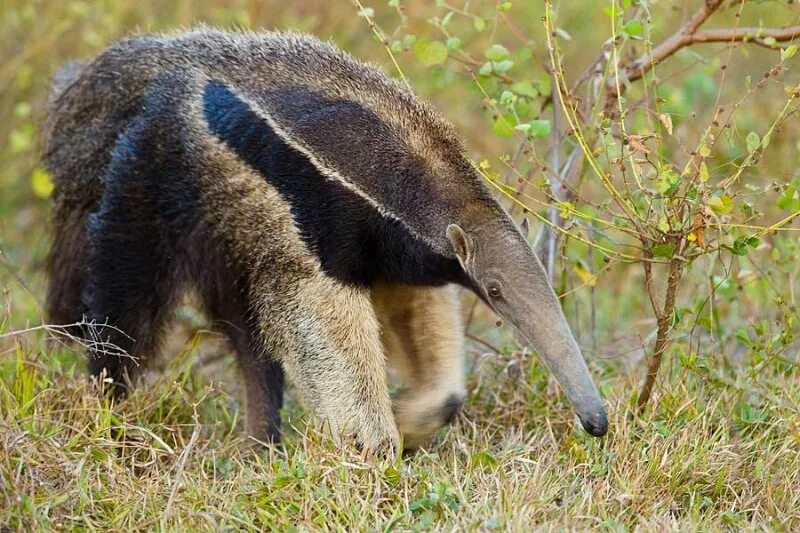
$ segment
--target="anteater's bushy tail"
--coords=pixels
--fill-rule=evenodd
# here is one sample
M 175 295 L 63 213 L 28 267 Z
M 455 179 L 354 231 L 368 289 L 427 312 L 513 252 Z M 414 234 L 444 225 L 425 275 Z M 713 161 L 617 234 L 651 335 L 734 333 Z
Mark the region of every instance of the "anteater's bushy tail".
M 80 322 L 85 314 L 82 295 L 86 267 L 85 260 L 88 247 L 85 225 L 89 202 L 84 205 L 59 201 L 59 195 L 55 194 L 53 218 L 53 242 L 47 262 L 49 282 L 46 303 L 47 321 L 52 324 L 67 325 Z M 49 150 L 51 121 L 57 114 L 58 101 L 69 88 L 77 82 L 86 68 L 87 63 L 72 60 L 60 68 L 53 77 L 49 99 L 49 111 L 46 132 L 46 155 Z M 73 335 L 79 336 L 81 331 L 71 326 L 67 331 Z M 59 187 L 58 173 L 53 173 L 57 191 Z
M 65 90 L 77 80 L 86 67 L 87 63 L 79 61 L 70 61 L 57 70 L 55 74 L 51 85 L 50 100 L 52 102 L 56 100 Z

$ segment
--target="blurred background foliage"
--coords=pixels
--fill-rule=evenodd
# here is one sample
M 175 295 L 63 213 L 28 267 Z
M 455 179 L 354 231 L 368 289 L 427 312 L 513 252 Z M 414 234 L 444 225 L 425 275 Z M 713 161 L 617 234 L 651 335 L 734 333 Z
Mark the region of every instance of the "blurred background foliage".
M 705 524 L 708 529 L 751 525 L 788 529 L 796 526 L 800 387 L 798 379 L 798 276 L 800 272 L 800 198 L 797 46 L 764 33 L 800 22 L 800 5 L 790 0 L 615 0 L 591 1 L 398 0 L 324 1 L 228 0 L 3 0 L 0 4 L 0 409 L 0 463 L 3 482 L 0 499 L 20 517 L 52 528 L 51 517 L 98 528 L 181 528 L 222 512 L 218 524 L 250 524 L 255 529 L 308 523 L 419 528 L 470 523 L 475 529 L 520 528 L 530 520 L 601 525 L 610 530 Z M 81 350 L 48 350 L 44 332 L 11 333 L 43 324 L 43 263 L 49 243 L 50 178 L 39 162 L 41 128 L 52 74 L 67 60 L 91 58 L 112 41 L 135 32 L 171 31 L 201 23 L 229 28 L 294 30 L 314 33 L 406 80 L 417 94 L 433 103 L 464 135 L 477 167 L 518 222 L 527 210 L 532 239 L 552 267 L 553 282 L 610 408 L 612 433 L 600 442 L 574 430 L 565 400 L 552 392 L 547 372 L 484 307 L 465 294 L 471 372 L 467 411 L 433 452 L 381 470 L 368 465 L 353 470 L 336 455 L 291 433 L 303 413 L 293 406 L 285 457 L 275 461 L 239 456 L 239 414 L 232 360 L 224 348 L 199 349 L 206 325 L 189 306 L 180 309 L 180 333 L 166 351 L 179 355 L 163 368 L 161 387 L 142 388 L 119 409 L 100 403 L 85 384 Z M 191 449 L 199 413 L 205 435 L 187 466 L 192 487 L 176 500 L 183 513 L 162 513 L 173 502 L 176 453 L 141 473 L 127 463 L 110 427 L 137 434 L 140 426 L 177 449 Z M 674 52 L 639 79 L 626 67 L 671 37 L 704 6 L 716 6 L 701 30 L 752 27 L 744 42 L 695 43 Z M 653 353 L 665 353 L 652 411 L 638 419 L 629 416 Z M 255 499 L 241 489 L 251 477 L 266 486 Z M 375 508 L 373 488 L 382 486 L 388 501 Z M 225 392 L 208 392 L 222 380 Z M 548 223 L 560 228 L 552 241 Z
M 0 286 L 4 291 L 3 331 L 42 323 L 42 264 L 48 245 L 48 206 L 53 184 L 38 162 L 39 140 L 50 80 L 58 66 L 71 59 L 89 59 L 110 42 L 133 32 L 169 31 L 202 23 L 230 28 L 299 30 L 331 40 L 357 57 L 378 63 L 393 76 L 403 74 L 419 96 L 433 102 L 465 137 L 476 162 L 518 221 L 529 210 L 534 234 L 542 238 L 540 219 L 551 219 L 553 205 L 569 238 L 559 238 L 554 279 L 568 316 L 594 369 L 631 392 L 642 375 L 642 360 L 653 350 L 658 328 L 639 259 L 654 256 L 652 285 L 659 303 L 667 283 L 667 264 L 677 257 L 683 271 L 673 312 L 669 314 L 667 355 L 672 376 L 692 376 L 709 383 L 731 383 L 767 396 L 779 395 L 785 379 L 757 380 L 767 366 L 786 379 L 796 375 L 798 225 L 790 216 L 800 210 L 797 154 L 800 143 L 794 96 L 800 78 L 792 42 L 697 44 L 680 50 L 642 80 L 631 82 L 624 96 L 609 109 L 595 108 L 581 115 L 592 153 L 574 180 L 574 194 L 566 200 L 551 193 L 554 170 L 579 148 L 575 133 L 553 100 L 554 81 L 561 75 L 567 87 L 576 83 L 613 39 L 616 44 L 605 65 L 623 65 L 674 33 L 702 3 L 691 1 L 556 2 L 546 24 L 548 3 L 438 0 L 347 2 L 238 0 L 48 1 L 5 0 L 0 7 Z M 795 1 L 728 2 L 708 20 L 707 27 L 782 27 L 800 19 L 800 8 Z M 512 335 L 485 310 L 470 301 L 467 306 L 473 353 L 516 353 Z M 636 211 L 633 222 L 623 216 L 602 184 L 602 175 L 610 176 Z M 567 98 L 569 104 L 590 101 L 592 83 L 607 83 L 591 78 Z M 729 127 L 708 137 L 720 107 L 736 111 L 724 120 Z M 554 76 L 550 47 L 557 47 L 558 75 Z M 638 216 L 646 235 L 631 234 Z M 643 182 L 629 189 L 627 171 Z

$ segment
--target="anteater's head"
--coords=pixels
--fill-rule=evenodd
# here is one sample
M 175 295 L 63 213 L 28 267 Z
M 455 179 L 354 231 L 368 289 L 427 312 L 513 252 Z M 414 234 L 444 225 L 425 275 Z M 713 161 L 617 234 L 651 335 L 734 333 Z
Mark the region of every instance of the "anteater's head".
M 525 238 L 505 215 L 468 227 L 452 224 L 447 227 L 447 236 L 462 266 L 471 280 L 478 295 L 500 316 L 515 327 L 518 331 L 537 351 L 556 378 L 574 407 L 586 431 L 594 436 L 601 437 L 607 432 L 608 422 L 604 406 L 588 371 L 578 346 L 563 315 L 560 304 L 551 287 L 544 269 Z

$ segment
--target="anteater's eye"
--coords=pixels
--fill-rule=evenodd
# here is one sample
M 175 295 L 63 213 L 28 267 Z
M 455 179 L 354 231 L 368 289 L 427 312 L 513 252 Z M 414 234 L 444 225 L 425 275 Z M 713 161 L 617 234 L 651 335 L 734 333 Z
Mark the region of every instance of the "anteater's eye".
M 487 290 L 489 297 L 495 299 L 500 298 L 501 294 L 501 291 L 499 286 L 495 285 L 490 285 Z

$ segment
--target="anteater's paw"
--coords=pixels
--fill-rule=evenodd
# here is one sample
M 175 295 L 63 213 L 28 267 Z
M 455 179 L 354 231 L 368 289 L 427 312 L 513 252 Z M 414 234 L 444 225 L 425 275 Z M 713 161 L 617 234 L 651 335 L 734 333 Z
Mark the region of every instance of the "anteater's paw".
M 348 441 L 354 444 L 356 448 L 367 457 L 390 458 L 396 457 L 400 446 L 400 437 L 395 427 L 394 431 L 388 430 L 384 432 L 380 431 L 376 432 L 375 431 L 361 432 L 359 434 L 351 435 Z
M 362 416 L 356 416 L 346 419 L 335 419 L 327 418 L 323 423 L 323 428 L 329 431 L 335 443 L 340 446 L 347 447 L 355 447 L 359 452 L 371 457 L 394 457 L 400 447 L 400 435 L 392 417 L 367 416 L 365 412 Z M 377 423 L 381 418 L 385 419 L 385 423 Z M 360 422 L 354 424 L 354 420 Z

